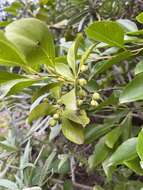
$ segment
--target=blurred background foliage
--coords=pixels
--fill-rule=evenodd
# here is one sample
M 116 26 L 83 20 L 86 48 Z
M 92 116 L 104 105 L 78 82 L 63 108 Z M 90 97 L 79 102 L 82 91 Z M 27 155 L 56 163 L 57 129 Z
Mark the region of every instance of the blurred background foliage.
M 51 131 L 48 129 L 48 117 L 39 120 L 30 127 L 25 120 L 29 112 L 31 99 L 32 89 L 28 89 L 25 93 L 10 97 L 5 99 L 0 105 L 1 110 L 0 115 L 0 139 L 5 140 L 5 136 L 7 137 L 7 141 L 1 144 L 0 165 L 0 179 L 4 177 L 12 181 L 16 181 L 19 186 L 22 190 L 26 186 L 33 186 L 38 183 L 43 189 L 58 190 L 62 189 L 67 190 L 79 189 L 84 190 L 91 190 L 89 189 L 98 190 L 120 190 L 141 190 L 143 179 L 127 168 L 122 166 L 114 173 L 112 182 L 108 181 L 105 176 L 101 167 L 100 167 L 95 171 L 88 171 L 87 163 L 87 159 L 93 151 L 94 147 L 92 144 L 80 146 L 74 145 L 66 140 L 63 136 L 58 137 L 59 131 Z M 27 17 L 35 17 L 45 22 L 51 29 L 55 37 L 55 41 L 61 43 L 63 47 L 68 48 L 70 45 L 65 42 L 74 40 L 77 32 L 82 32 L 85 27 L 86 26 L 96 20 L 115 20 L 120 18 L 129 19 L 134 21 L 139 12 L 143 11 L 143 4 L 142 0 L 38 0 L 19 0 L 7 1 L 0 0 L 0 27 L 2 29 L 14 20 Z M 78 182 L 74 184 L 74 188 L 71 182 L 71 176 L 70 171 L 76 166 L 75 176 Z M 49 130 L 51 141 L 48 141 L 45 136 L 46 135 L 45 130 Z M 18 68 L 10 68 L 10 70 L 19 73 L 22 71 Z M 15 189 L 15 185 L 13 183 L 8 185 L 8 189 Z M 103 75 L 103 86 L 108 84 Z M 110 119 L 104 118 L 106 123 L 110 123 Z M 3 152 L 3 146 L 7 150 Z M 0 67 L 0 69 L 5 69 L 4 67 Z M 32 138 L 31 142 L 27 140 Z M 3 182 L 8 184 L 7 181 L 3 181 Z M 116 113 L 113 117 L 116 118 Z M 31 173 L 30 177 L 27 175 Z M 54 144 L 52 141 L 54 138 Z M 1 190 L 6 190 L 2 188 Z
M 143 5 L 142 0 L 61 0 L 21 0 L 1 0 L 0 5 L 0 20 L 4 21 L 0 23 L 1 27 L 5 26 L 13 20 L 18 19 L 22 17 L 35 17 L 46 22 L 49 26 L 59 32 L 63 32 L 67 40 L 71 40 L 75 36 L 75 32 L 79 32 L 83 30 L 83 29 L 87 24 L 96 20 L 100 20 L 107 19 L 114 20 L 119 18 L 130 19 L 134 19 L 137 14 L 143 10 Z

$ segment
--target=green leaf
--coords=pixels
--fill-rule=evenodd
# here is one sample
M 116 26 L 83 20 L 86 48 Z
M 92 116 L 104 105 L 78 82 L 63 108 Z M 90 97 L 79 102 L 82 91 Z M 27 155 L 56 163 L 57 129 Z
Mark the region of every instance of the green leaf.
M 6 27 L 7 25 L 11 23 L 11 21 L 0 21 L 0 27 Z
M 51 83 L 50 83 L 37 90 L 38 91 L 34 92 L 32 99 L 32 103 L 33 102 L 40 96 L 46 93 L 50 92 L 51 89 L 61 85 L 61 83 L 59 82 L 53 82 Z
M 31 111 L 45 99 L 43 98 L 47 98 L 49 94 L 48 93 L 44 93 L 46 94 L 42 95 L 35 100 L 31 105 L 30 107 L 30 111 Z M 47 102 L 47 99 L 46 100 Z
M 103 42 L 110 45 L 110 46 L 114 46 L 123 47 L 124 41 L 124 29 L 117 23 L 113 21 L 97 21 L 87 27 L 86 32 L 87 36 L 92 39 L 101 42 Z
M 104 171 L 107 176 L 107 177 L 111 179 L 112 174 L 114 170 L 115 170 L 117 165 L 122 164 L 123 164 L 132 160 L 136 158 L 137 158 L 136 146 L 137 142 L 137 138 L 132 138 L 130 139 L 129 139 L 121 144 L 113 154 L 108 159 L 103 162 L 103 167 Z
M 112 65 L 116 64 L 128 59 L 129 58 L 133 56 L 134 55 L 130 52 L 128 51 L 124 51 L 122 52 L 118 54 L 117 54 L 110 59 L 106 61 L 97 62 L 93 68 L 90 75 L 90 81 L 92 77 L 101 73 L 105 71 L 111 67 L 112 67 Z
M 105 138 L 103 138 L 105 137 L 101 138 L 97 144 L 95 146 L 93 154 L 89 157 L 88 162 L 90 170 L 91 169 L 95 169 L 101 162 L 105 160 L 110 152 L 110 149 L 106 146 L 105 142 Z
M 123 118 L 124 113 L 121 113 L 117 114 L 116 112 L 116 116 L 113 116 L 113 118 L 108 120 L 106 120 L 105 119 L 104 124 L 97 124 L 99 125 L 94 124 L 90 125 L 84 129 L 85 139 L 85 143 L 91 143 L 96 140 L 100 137 L 107 133 L 108 132 L 118 124 L 115 123 L 118 123 L 121 118 L 122 116 Z
M 12 80 L 2 83 L 0 86 L 0 91 L 1 95 L 0 98 L 2 98 L 6 96 L 11 95 L 18 93 L 25 88 L 29 86 L 30 86 L 38 81 L 38 80 L 31 79 L 25 78 L 22 78 L 18 79 Z
M 45 102 L 44 102 L 40 104 L 33 109 L 30 113 L 28 117 L 28 121 L 31 125 L 32 121 L 33 121 L 39 118 L 44 116 L 53 114 L 55 112 L 56 108 L 56 107 L 49 104 Z
M 13 182 L 9 180 L 5 179 L 0 179 L 0 187 L 7 188 L 10 190 L 18 190 L 18 188 L 16 184 L 16 183 Z
M 106 159 L 102 164 L 103 169 L 109 181 L 110 180 L 112 179 L 112 175 L 116 168 L 116 166 L 114 165 L 109 166 L 108 163 L 108 159 Z
M 142 60 L 136 65 L 135 70 L 135 75 L 136 75 L 143 72 L 143 60 Z
M 72 74 L 70 69 L 69 66 L 63 63 L 58 63 L 55 65 L 55 69 L 58 74 L 59 74 L 63 77 L 70 80 L 73 80 L 74 78 L 73 74 Z
M 120 99 L 120 103 L 124 103 L 131 102 L 139 100 L 142 100 L 143 98 L 143 73 L 141 73 L 137 75 L 125 88 L 121 94 L 119 101 Z
M 105 143 L 108 147 L 112 149 L 117 141 L 121 135 L 122 134 L 122 130 L 121 127 L 117 127 L 117 128 L 111 130 L 113 131 L 111 131 L 106 135 L 105 139 Z
M 13 2 L 11 5 L 3 9 L 6 11 L 6 12 L 14 16 L 18 15 L 17 14 L 17 10 L 22 8 L 22 3 L 20 2 Z
M 127 35 L 132 36 L 142 36 L 143 34 L 143 30 L 141 30 L 143 29 L 132 32 L 128 32 Z
M 75 75 L 76 75 L 76 71 L 77 73 L 76 68 L 76 61 L 78 48 L 80 44 L 80 42 L 81 42 L 83 38 L 82 39 L 82 34 L 78 34 L 76 39 L 73 43 L 71 47 L 70 47 L 68 51 L 67 58 L 68 63 L 72 70 L 74 74 Z
M 76 97 L 75 93 L 75 89 L 72 89 L 72 90 L 61 97 L 61 103 L 63 103 L 66 107 L 67 110 L 77 110 Z
M 92 124 L 94 125 L 91 125 L 84 129 L 86 130 L 84 130 L 85 136 L 85 143 L 89 143 L 87 144 L 91 143 L 96 140 L 103 135 L 110 131 L 110 129 L 114 127 L 114 126 L 113 124 L 109 125 L 98 125 Z
M 57 159 L 51 164 L 51 166 L 49 171 L 53 171 L 51 172 L 62 175 L 68 174 L 70 170 L 70 165 L 69 160 L 66 161 L 62 166 L 62 168 L 61 166 L 58 170 L 58 168 L 60 161 L 61 160 Z
M 4 71 L 1 71 L 0 74 L 0 83 L 6 82 L 11 80 L 24 78 L 24 76 L 23 76 L 16 74 Z M 27 77 L 25 77 L 25 78 L 26 78 Z
M 133 160 L 127 161 L 124 162 L 125 165 L 132 170 L 137 174 L 139 175 L 143 175 L 143 170 L 140 165 L 140 161 L 138 157 L 134 158 Z
M 137 157 L 136 147 L 137 143 L 137 138 L 133 137 L 135 138 L 131 138 L 121 144 L 113 154 L 112 154 L 107 163 L 108 163 L 107 165 L 109 166 L 116 165 L 120 164 L 126 161 L 129 161 L 135 158 L 136 157 Z
M 23 54 L 13 45 L 5 39 L 1 33 L 0 34 L 0 63 L 1 65 L 12 66 L 17 66 L 26 67 L 26 65 L 27 63 L 25 58 Z
M 137 148 L 136 146 L 137 152 L 138 154 L 142 162 L 143 160 L 143 129 L 142 129 L 139 134 L 138 136 L 137 143 Z
M 53 99 L 54 98 L 58 100 L 60 99 L 61 95 L 61 89 L 62 85 L 61 84 L 57 86 L 56 85 L 53 89 L 52 87 L 50 91 L 52 97 L 53 95 Z
M 65 137 L 71 141 L 77 144 L 79 144 L 79 145 L 84 143 L 84 135 L 82 126 L 76 123 L 72 122 L 69 120 L 65 118 L 63 118 L 62 123 L 62 131 Z
M 65 110 L 65 112 L 63 114 L 64 117 L 76 123 L 80 124 L 84 127 L 90 122 L 89 117 L 88 119 L 87 115 L 85 111 L 80 112 L 71 110 Z
M 45 24 L 39 20 L 34 18 L 26 18 L 18 20 L 17 20 L 11 23 L 7 26 L 5 30 L 5 34 L 8 40 L 12 42 L 17 48 L 21 50 L 27 59 L 28 63 L 35 68 L 37 65 L 41 64 L 45 64 L 53 66 L 54 63 L 55 53 L 54 45 L 51 33 L 50 34 L 49 30 Z
M 132 126 L 132 114 L 131 113 L 127 114 L 127 115 L 124 120 L 120 123 L 120 126 L 122 130 L 122 140 L 125 141 L 130 138 L 131 138 Z
M 143 12 L 139 14 L 136 18 L 136 19 L 139 23 L 143 23 Z

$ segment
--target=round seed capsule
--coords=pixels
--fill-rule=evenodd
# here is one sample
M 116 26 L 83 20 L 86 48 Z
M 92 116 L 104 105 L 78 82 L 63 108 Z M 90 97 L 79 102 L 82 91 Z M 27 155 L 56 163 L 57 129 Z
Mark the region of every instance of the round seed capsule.
M 57 112 L 56 114 L 53 115 L 53 118 L 56 120 L 58 120 L 60 116 Z
M 50 119 L 49 123 L 51 127 L 55 126 L 57 123 L 57 121 L 56 120 L 52 118 L 53 119 Z
M 99 100 L 100 98 L 100 94 L 96 92 L 95 92 L 92 97 L 94 100 Z
M 77 100 L 77 105 L 80 106 L 83 104 L 83 100 Z
M 78 80 L 78 83 L 82 86 L 86 85 L 87 84 L 87 80 L 83 78 L 82 78 Z
M 80 91 L 79 89 L 79 96 L 81 97 L 85 97 L 86 95 L 86 91 L 85 91 L 81 89 Z
M 91 103 L 92 106 L 98 106 L 98 102 L 94 100 L 92 100 Z

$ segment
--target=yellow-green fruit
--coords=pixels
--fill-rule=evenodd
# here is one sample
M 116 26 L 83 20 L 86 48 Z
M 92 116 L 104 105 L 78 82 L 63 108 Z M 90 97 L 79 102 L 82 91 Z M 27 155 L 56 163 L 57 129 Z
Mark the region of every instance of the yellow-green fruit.
M 85 91 L 81 89 L 80 91 L 79 89 L 79 96 L 81 97 L 85 97 L 86 96 L 86 92 Z
M 92 106 L 98 106 L 98 102 L 94 100 L 92 100 L 91 103 Z
M 58 122 L 54 119 L 50 119 L 49 123 L 51 127 L 55 126 L 57 123 Z
M 83 100 L 77 100 L 77 105 L 79 106 L 83 104 Z
M 81 67 L 81 71 L 84 72 L 88 70 L 88 66 L 86 65 L 82 65 Z
M 59 119 L 60 115 L 57 113 L 53 115 L 53 117 L 55 120 Z
M 95 92 L 92 97 L 94 100 L 99 100 L 100 98 L 100 94 L 96 92 Z
M 78 83 L 82 86 L 86 85 L 87 84 L 87 80 L 83 78 L 82 78 L 78 80 Z

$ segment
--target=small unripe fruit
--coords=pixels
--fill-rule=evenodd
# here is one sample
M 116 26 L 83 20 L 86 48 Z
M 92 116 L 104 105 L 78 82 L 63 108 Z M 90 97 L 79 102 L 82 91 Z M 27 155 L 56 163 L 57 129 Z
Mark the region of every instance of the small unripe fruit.
M 53 118 L 56 120 L 58 120 L 60 116 L 57 112 L 56 114 L 53 115 Z
M 56 120 L 52 118 L 53 119 L 50 119 L 49 123 L 51 127 L 55 126 L 57 123 L 57 121 Z
M 80 106 L 83 104 L 83 100 L 77 100 L 77 105 Z
M 81 71 L 84 72 L 88 70 L 88 66 L 86 65 L 82 65 L 81 67 Z
M 85 91 L 81 89 L 80 91 L 79 89 L 79 96 L 81 97 L 85 97 L 86 96 L 86 92 Z
M 81 109 L 79 113 L 82 114 L 80 115 L 85 114 L 85 110 L 82 109 L 82 111 Z
M 86 85 L 87 84 L 87 80 L 83 78 L 82 78 L 78 80 L 78 83 L 82 86 Z
M 92 106 L 98 106 L 98 102 L 94 100 L 92 100 L 91 103 Z
M 94 100 L 99 100 L 100 98 L 100 94 L 96 92 L 95 92 L 92 97 Z

